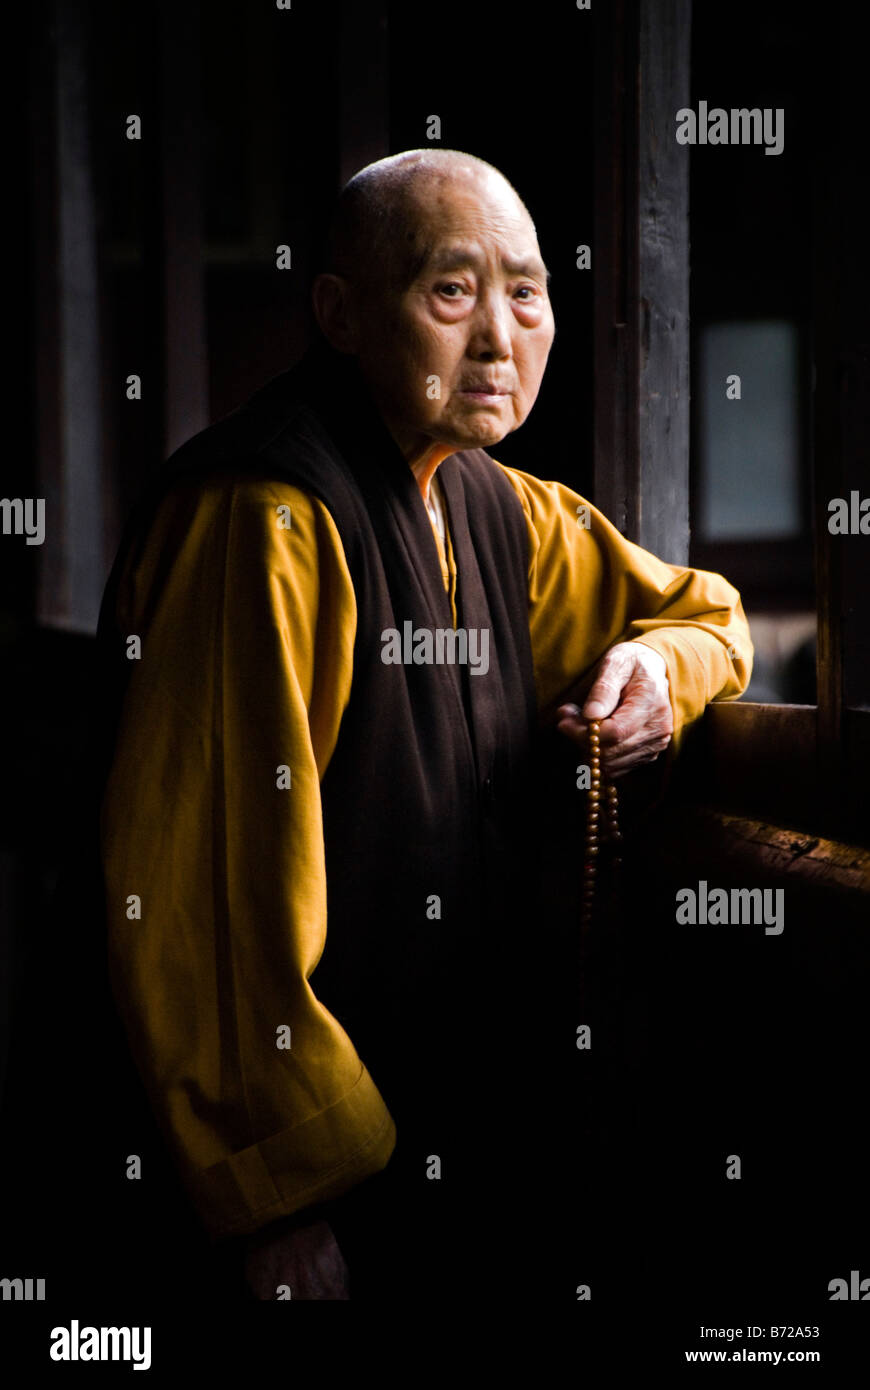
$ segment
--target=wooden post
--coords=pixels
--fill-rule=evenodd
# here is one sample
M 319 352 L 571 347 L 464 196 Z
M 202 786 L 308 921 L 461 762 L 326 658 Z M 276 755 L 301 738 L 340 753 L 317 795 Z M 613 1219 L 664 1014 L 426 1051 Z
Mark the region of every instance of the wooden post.
M 150 340 L 150 382 L 143 383 L 143 401 L 151 426 L 150 447 L 156 464 L 209 422 L 208 367 L 206 335 L 201 194 L 202 170 L 200 95 L 200 11 L 198 3 L 177 5 L 161 0 L 156 13 L 155 93 L 153 107 L 143 129 L 152 187 L 152 215 L 146 239 L 146 269 L 152 318 Z
M 37 494 L 46 500 L 46 538 L 37 573 L 36 618 L 43 625 L 82 632 L 95 631 L 106 567 L 103 527 L 103 418 L 98 231 L 90 130 L 92 114 L 88 65 L 89 19 L 86 13 L 57 3 L 53 22 L 40 45 L 36 88 L 41 98 L 33 113 L 35 219 L 38 253 L 35 336 L 38 419 Z
M 869 496 L 870 378 L 866 326 L 870 312 L 863 199 L 866 188 L 861 26 L 859 15 L 839 6 L 833 8 L 821 30 L 819 68 L 828 76 L 821 97 L 830 120 L 816 123 L 813 178 L 814 246 L 814 488 L 816 511 L 816 571 L 819 619 L 817 668 L 819 784 L 825 821 L 833 830 L 867 834 L 866 781 L 870 768 L 870 651 L 866 638 L 870 599 L 870 536 L 831 534 L 829 504 L 836 496 L 850 502 L 852 491 Z
M 624 534 L 671 563 L 689 562 L 689 152 L 675 141 L 675 112 L 689 103 L 691 0 L 616 0 L 596 17 L 596 218 L 593 272 L 596 280 L 594 501 Z

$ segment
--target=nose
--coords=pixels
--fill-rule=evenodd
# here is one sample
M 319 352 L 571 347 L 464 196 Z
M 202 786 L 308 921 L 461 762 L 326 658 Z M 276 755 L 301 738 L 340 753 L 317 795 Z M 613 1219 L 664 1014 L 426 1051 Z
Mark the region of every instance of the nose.
M 480 295 L 476 307 L 468 352 L 478 360 L 494 360 L 508 358 L 511 354 L 510 310 L 503 293 L 495 287 Z

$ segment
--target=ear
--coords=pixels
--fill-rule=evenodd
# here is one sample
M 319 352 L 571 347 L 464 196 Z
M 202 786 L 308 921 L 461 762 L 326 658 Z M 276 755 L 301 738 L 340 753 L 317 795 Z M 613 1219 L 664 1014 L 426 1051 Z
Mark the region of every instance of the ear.
M 356 311 L 356 300 L 349 282 L 344 277 L 330 273 L 321 273 L 316 277 L 312 287 L 312 302 L 316 318 L 322 333 L 333 348 L 342 353 L 352 354 L 358 352 L 358 337 Z

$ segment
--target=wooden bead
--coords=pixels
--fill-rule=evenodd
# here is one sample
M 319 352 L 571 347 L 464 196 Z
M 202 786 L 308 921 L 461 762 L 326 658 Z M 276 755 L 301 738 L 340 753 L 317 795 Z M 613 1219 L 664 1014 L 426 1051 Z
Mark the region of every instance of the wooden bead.
M 601 842 L 610 846 L 612 868 L 617 868 L 622 862 L 617 852 L 623 840 L 618 821 L 618 787 L 607 781 L 603 771 L 599 732 L 600 721 L 595 720 L 588 723 L 590 787 L 587 793 L 586 818 L 586 835 L 584 851 L 584 872 L 582 886 L 581 924 L 585 927 L 591 925 L 597 883 L 596 872 Z M 605 826 L 600 825 L 602 802 L 605 810 Z

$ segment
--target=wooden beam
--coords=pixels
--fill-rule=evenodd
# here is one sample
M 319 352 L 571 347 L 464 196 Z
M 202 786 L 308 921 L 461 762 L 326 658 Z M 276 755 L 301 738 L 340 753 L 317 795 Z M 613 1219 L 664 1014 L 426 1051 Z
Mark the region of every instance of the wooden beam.
M 701 720 L 687 731 L 685 746 L 674 769 L 674 779 L 683 795 L 696 802 L 707 802 L 727 811 L 761 817 L 814 834 L 870 845 L 870 827 L 864 803 L 831 805 L 819 792 L 818 715 L 817 706 L 724 701 L 710 704 Z M 870 712 L 846 711 L 845 727 L 847 759 L 856 786 L 864 787 L 870 777 Z
M 862 914 L 864 923 L 870 898 L 870 848 L 829 839 L 757 819 L 733 815 L 706 805 L 672 811 L 673 821 L 667 825 L 667 849 L 662 856 L 665 872 L 673 864 L 688 873 L 691 863 L 712 864 L 721 879 L 760 885 L 763 881 L 791 885 L 800 893 L 821 892 L 821 902 Z M 819 931 L 825 930 L 828 917 L 822 913 L 815 915 Z M 678 836 L 673 833 L 676 826 L 680 827 Z M 654 841 L 659 832 L 651 832 Z M 661 855 L 663 847 L 655 845 Z

